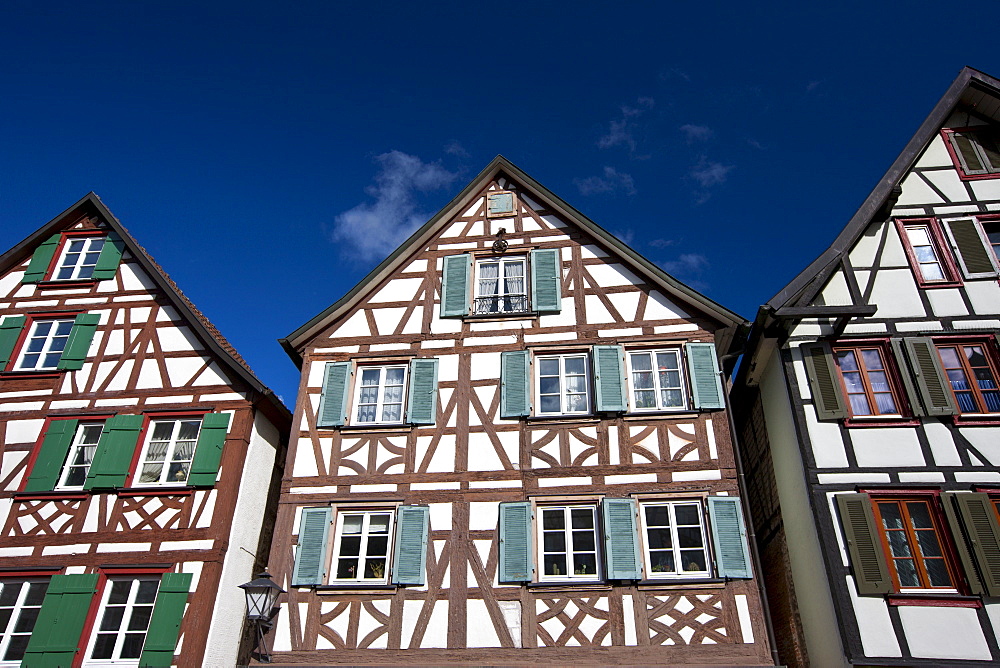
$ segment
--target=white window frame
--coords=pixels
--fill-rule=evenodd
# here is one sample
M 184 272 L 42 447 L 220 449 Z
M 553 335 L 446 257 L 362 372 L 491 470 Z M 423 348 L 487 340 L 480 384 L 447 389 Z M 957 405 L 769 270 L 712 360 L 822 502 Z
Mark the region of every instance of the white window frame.
M 58 365 L 66 346 L 75 321 L 74 318 L 41 318 L 31 321 L 29 332 L 22 344 L 13 371 L 48 371 L 57 370 Z M 25 366 L 25 358 L 29 355 L 38 354 L 38 363 L 34 366 Z M 52 365 L 45 365 L 46 357 L 55 352 L 59 352 L 59 357 Z M 46 334 L 39 336 L 38 329 L 45 324 L 51 324 L 51 328 Z M 41 340 L 41 348 L 37 351 L 30 351 L 32 341 Z M 53 348 L 58 339 L 63 346 L 54 352 Z M 57 334 L 62 326 L 68 324 L 65 334 Z
M 361 508 L 357 509 L 339 508 L 337 512 L 328 582 L 332 584 L 388 584 L 391 575 L 391 571 L 395 532 L 396 508 Z M 388 515 L 388 531 L 386 535 L 386 550 L 383 576 L 371 578 L 359 577 L 349 578 L 337 578 L 341 548 L 344 535 L 343 531 L 346 517 L 362 515 L 361 542 L 357 558 L 359 564 L 364 563 L 368 556 L 368 544 L 371 537 L 370 529 L 372 516 L 381 515 Z
M 0 666 L 9 667 L 21 666 L 21 659 L 4 660 L 12 639 L 17 636 L 30 636 L 32 631 L 22 632 L 14 632 L 22 612 L 27 609 L 41 609 L 42 601 L 35 605 L 25 605 L 28 592 L 32 584 L 49 583 L 49 578 L 28 578 L 13 578 L 0 580 L 0 585 L 4 588 L 11 584 L 17 583 L 21 585 L 17 598 L 12 606 L 3 606 L 12 610 L 5 628 L 0 628 Z
M 676 348 L 667 348 L 626 350 L 627 370 L 630 412 L 638 412 L 688 411 L 688 394 L 686 385 L 685 360 L 680 347 Z M 662 406 L 661 390 L 674 388 L 662 388 L 656 362 L 656 355 L 662 353 L 674 355 L 677 361 L 677 369 L 680 379 L 679 389 L 681 394 L 680 406 Z M 634 381 L 632 355 L 651 355 L 651 370 L 653 381 L 653 390 L 655 394 L 656 406 L 652 407 L 639 408 L 636 393 L 640 390 L 647 391 L 651 388 L 637 388 Z
M 203 424 L 203 416 L 179 416 L 173 417 L 166 416 L 150 419 L 146 427 L 144 441 L 134 477 L 133 487 L 150 487 L 181 486 L 186 485 L 197 449 L 197 444 Z M 148 462 L 152 464 L 163 463 L 157 481 L 142 481 L 143 472 L 146 464 L 155 431 L 155 425 L 167 422 L 174 422 L 162 462 Z M 174 460 L 180 433 L 180 425 L 185 422 L 198 422 L 198 431 L 193 440 L 194 446 L 191 450 L 191 458 L 187 460 Z M 179 462 L 187 462 L 187 474 L 183 480 L 169 479 L 169 472 L 173 465 Z M 185 442 L 193 439 L 184 439 Z
M 640 532 L 645 573 L 646 579 L 686 579 L 711 577 L 713 566 L 706 525 L 706 515 L 703 500 L 695 498 L 685 499 L 653 499 L 640 502 L 639 512 L 640 520 Z M 676 514 L 676 508 L 680 506 L 696 506 L 698 513 L 700 534 L 706 570 L 697 571 L 678 570 L 677 567 L 683 564 L 681 557 Z M 645 509 L 654 506 L 667 507 L 670 521 L 671 551 L 675 567 L 674 571 L 653 571 L 651 547 L 648 533 L 649 529 Z
M 475 262 L 473 306 L 473 315 L 499 315 L 528 313 L 531 309 L 528 292 L 529 274 L 528 257 L 523 256 L 499 257 L 492 256 L 476 258 Z M 505 274 L 504 267 L 509 264 L 519 264 L 522 268 L 521 280 L 523 291 L 516 293 L 507 293 L 506 288 Z M 488 264 L 497 264 L 498 274 L 496 278 L 496 293 L 492 295 L 485 295 L 481 294 L 482 280 L 482 267 Z M 479 304 L 480 299 L 496 299 L 497 311 L 480 311 Z M 513 308 L 509 309 L 504 308 L 507 300 L 511 298 L 521 298 L 524 307 L 520 309 Z
M 121 653 L 132 612 L 139 606 L 150 607 L 150 621 L 159 591 L 160 575 L 131 575 L 125 576 L 109 575 L 104 584 L 100 602 L 84 655 L 83 666 L 138 666 L 141 656 L 141 647 L 139 658 L 117 658 Z M 114 605 L 114 607 L 125 607 L 119 626 L 112 659 L 97 659 L 91 658 L 98 640 L 98 636 L 107 633 L 100 631 L 114 582 L 127 580 L 132 582 L 125 605 Z M 157 591 L 152 602 L 137 604 L 136 600 L 139 588 L 139 583 L 145 581 L 157 581 Z M 148 636 L 149 623 L 144 632 L 143 647 Z
M 406 417 L 406 407 L 409 376 L 409 365 L 405 363 L 388 363 L 380 365 L 363 364 L 356 367 L 351 417 L 351 424 L 359 426 L 394 424 L 404 424 Z M 389 420 L 381 419 L 384 413 L 386 388 L 387 390 L 386 378 L 388 369 L 403 369 L 403 375 L 401 383 L 402 390 L 399 403 L 400 405 L 399 420 Z M 370 421 L 360 421 L 361 395 L 364 387 L 373 387 L 363 385 L 362 380 L 365 371 L 379 370 L 376 400 L 375 404 L 367 403 L 363 405 L 374 405 L 376 410 L 376 420 Z
M 68 484 L 67 480 L 73 468 L 83 468 L 85 465 L 73 464 L 79 454 L 85 449 L 90 448 L 90 461 L 86 463 L 85 479 L 93 460 L 93 456 L 96 451 L 99 439 L 103 432 L 104 422 L 79 422 L 73 440 L 59 476 L 58 482 L 54 489 L 59 490 L 76 490 L 83 489 L 85 482 L 75 485 Z M 96 428 L 97 439 L 92 443 L 87 443 L 83 440 L 88 435 L 92 436 Z
M 107 238 L 103 236 L 90 236 L 86 237 L 70 236 L 64 239 L 59 259 L 49 280 L 60 281 L 89 280 L 92 276 Z M 71 244 L 79 241 L 83 242 L 82 250 L 77 254 L 77 262 L 67 265 L 67 260 L 69 259 Z M 84 262 L 89 254 L 97 254 L 92 264 Z M 67 268 L 72 270 L 70 276 L 60 277 L 60 273 Z M 100 246 L 94 251 L 93 246 L 95 242 L 100 242 Z M 80 275 L 89 269 L 89 273 L 82 276 Z
M 603 580 L 603 569 L 600 518 L 598 505 L 594 503 L 569 503 L 565 504 L 538 505 L 535 510 L 536 521 L 537 571 L 538 582 L 562 581 L 585 581 L 590 582 Z M 577 574 L 572 539 L 572 510 L 587 510 L 591 513 L 593 538 L 596 573 Z M 562 511 L 563 517 L 564 551 L 547 552 L 545 548 L 545 536 L 544 517 L 546 512 Z M 546 574 L 545 554 L 555 554 L 564 555 L 568 574 Z
M 533 374 L 536 412 L 540 416 L 571 415 L 588 415 L 592 413 L 592 396 L 590 358 L 588 353 L 584 352 L 553 354 L 542 354 L 536 355 L 533 361 L 534 370 Z M 560 407 L 558 411 L 542 411 L 541 372 L 541 361 L 553 359 L 558 360 L 559 366 L 559 387 Z M 584 409 L 575 411 L 566 410 L 568 395 L 566 387 L 566 360 L 571 358 L 583 358 L 584 374 Z M 572 394 L 578 396 L 581 394 L 577 392 Z

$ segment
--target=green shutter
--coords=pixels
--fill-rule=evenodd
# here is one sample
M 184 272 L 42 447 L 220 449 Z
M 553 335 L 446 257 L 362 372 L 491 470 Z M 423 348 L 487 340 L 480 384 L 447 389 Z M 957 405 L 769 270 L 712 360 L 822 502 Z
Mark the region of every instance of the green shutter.
M 984 493 L 963 493 L 952 495 L 955 501 L 971 545 L 971 555 L 977 564 L 979 578 L 986 594 L 993 597 L 1000 596 L 1000 523 L 990 497 Z
M 34 668 L 67 668 L 72 665 L 78 652 L 86 643 L 81 635 L 96 590 L 98 575 L 94 574 L 58 574 L 52 576 L 22 661 L 22 666 Z
M 639 549 L 637 522 L 637 507 L 634 499 L 617 499 L 605 498 L 602 503 L 602 514 L 605 543 L 606 565 L 606 578 L 616 580 L 637 580 L 642 578 L 642 565 Z
M 226 413 L 209 413 L 204 416 L 202 422 L 195 453 L 187 483 L 193 486 L 214 486 L 217 480 L 219 467 L 229 425 L 230 415 Z
M 436 416 L 436 410 L 438 383 L 438 360 L 434 358 L 418 358 L 410 360 L 409 394 L 407 412 L 407 422 L 414 424 L 434 424 Z
M 98 443 L 85 485 L 85 489 L 106 489 L 123 487 L 126 482 L 138 439 L 144 420 L 143 415 L 119 415 L 108 420 Z
M 532 511 L 530 502 L 505 502 L 499 504 L 499 551 L 498 577 L 500 583 L 519 583 L 531 581 L 534 569 L 531 546 L 532 524 Z
M 392 570 L 392 583 L 402 585 L 423 585 L 425 581 L 425 570 L 429 523 L 429 506 L 399 506 L 396 515 L 396 530 Z
M 93 273 L 92 278 L 96 280 L 105 280 L 114 278 L 121 260 L 123 251 L 125 247 L 124 241 L 118 235 L 113 232 L 109 232 L 106 238 Z
M 462 317 L 469 314 L 469 285 L 471 273 L 471 257 L 468 253 L 461 255 L 447 256 L 443 258 L 443 268 L 441 294 L 441 317 Z
M 26 316 L 12 316 L 4 319 L 0 325 L 0 370 L 6 367 L 10 361 L 26 321 Z
M 983 237 L 977 221 L 973 219 L 949 220 L 945 224 L 949 237 L 957 256 L 964 275 L 966 279 L 993 278 L 997 276 L 997 270 L 992 253 Z
M 562 266 L 560 249 L 539 249 L 530 252 L 530 258 L 532 285 L 532 310 L 538 312 L 547 312 L 558 313 L 561 309 L 561 298 Z
M 304 586 L 324 584 L 326 577 L 326 553 L 331 517 L 331 507 L 301 509 L 298 544 L 296 551 L 291 586 Z
M 37 247 L 30 261 L 21 283 L 37 283 L 45 280 L 54 255 L 61 241 L 62 235 L 57 233 L 53 235 Z
M 819 420 L 836 420 L 848 417 L 845 398 L 830 346 L 824 342 L 802 345 L 800 348 L 811 390 L 814 406 Z
M 978 595 L 985 593 L 982 581 L 979 576 L 976 561 L 973 554 L 972 537 L 966 530 L 963 522 L 959 517 L 955 499 L 960 494 L 953 492 L 941 492 L 941 499 L 943 510 L 952 535 L 955 548 L 963 567 L 971 594 Z
M 510 351 L 501 353 L 501 418 L 515 418 L 530 415 L 529 364 L 529 351 Z
M 349 379 L 351 375 L 351 362 L 330 362 L 326 364 L 324 381 L 317 418 L 317 427 L 326 428 L 345 425 L 346 415 L 348 403 Z
M 753 574 L 746 530 L 739 497 L 730 497 L 714 496 L 708 498 L 709 517 L 716 551 L 716 569 L 719 577 L 738 578 L 752 578 Z
M 76 418 L 66 420 L 54 420 L 49 423 L 41 447 L 23 491 L 27 492 L 46 491 L 52 491 L 58 482 L 79 422 Z
M 594 345 L 593 350 L 593 356 L 592 360 L 595 383 L 596 407 L 597 412 L 622 412 L 627 410 L 627 400 L 625 392 L 624 353 L 623 347 L 614 345 Z
M 903 339 L 893 337 L 890 341 L 894 355 L 905 390 L 908 403 L 910 407 L 912 415 L 919 417 L 927 415 L 922 404 L 907 363 L 907 356 L 905 350 L 905 345 Z
M 192 573 L 166 573 L 162 577 L 157 593 L 153 610 L 139 663 L 140 668 L 168 668 L 172 665 L 182 619 L 187 601 L 192 579 Z
M 936 416 L 951 416 L 959 412 L 933 340 L 929 338 L 906 338 L 904 340 L 915 375 L 917 386 L 927 415 Z
M 686 348 L 688 369 L 692 391 L 693 407 L 700 409 L 725 409 L 725 395 L 721 379 L 714 343 L 687 343 Z
M 870 498 L 866 493 L 844 493 L 836 496 L 842 524 L 850 558 L 851 567 L 858 593 L 862 595 L 878 595 L 890 593 L 893 588 L 885 553 L 881 544 L 880 534 L 876 524 Z
M 86 358 L 100 320 L 100 315 L 85 313 L 77 315 L 69 335 L 66 346 L 59 361 L 57 368 L 61 370 L 77 370 L 81 369 Z

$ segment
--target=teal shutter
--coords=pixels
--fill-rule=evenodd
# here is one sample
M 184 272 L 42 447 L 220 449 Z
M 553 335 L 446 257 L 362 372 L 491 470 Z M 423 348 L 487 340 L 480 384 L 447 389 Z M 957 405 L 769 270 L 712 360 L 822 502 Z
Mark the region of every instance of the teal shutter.
M 124 487 L 144 420 L 143 415 L 119 415 L 108 420 L 98 443 L 85 485 L 85 489 L 107 489 Z
M 642 562 L 640 557 L 637 522 L 637 506 L 634 499 L 605 498 L 602 503 L 602 510 L 606 560 L 606 575 L 608 579 L 619 580 L 637 580 L 642 578 Z
M 100 315 L 85 313 L 76 316 L 75 320 L 63 352 L 57 367 L 60 370 L 77 370 L 81 369 L 86 358 L 98 325 L 100 321 Z
M 601 412 L 623 412 L 627 410 L 627 400 L 625 392 L 624 351 L 623 347 L 614 345 L 594 345 L 593 350 L 593 357 L 592 361 L 596 394 L 596 411 Z
M 140 668 L 168 668 L 173 664 L 174 652 L 179 635 L 180 626 L 185 609 L 192 579 L 192 573 L 166 573 L 162 577 L 157 594 L 145 641 L 142 650 L 139 664 Z
M 53 235 L 37 247 L 30 261 L 27 269 L 21 282 L 25 284 L 30 283 L 37 283 L 45 280 L 54 255 L 61 241 L 62 235 L 57 233 Z
M 549 312 L 558 313 L 561 309 L 561 295 L 562 267 L 560 249 L 539 249 L 531 252 L 530 257 L 532 284 L 532 310 L 538 312 Z
M 349 379 L 352 373 L 350 362 L 330 362 L 326 364 L 324 381 L 317 418 L 317 428 L 327 428 L 344 425 L 346 421 L 346 414 L 348 403 Z
M 216 482 L 223 449 L 228 431 L 230 415 L 226 413 L 210 413 L 204 415 L 187 484 L 193 486 L 214 486 Z
M 26 322 L 26 316 L 12 316 L 4 319 L 0 326 L 0 370 L 6 367 L 11 360 L 16 345 Z
M 106 238 L 93 273 L 92 278 L 96 280 L 100 280 L 113 279 L 117 271 L 125 246 L 124 242 L 118 235 L 113 232 L 109 232 Z
M 869 496 L 863 493 L 847 493 L 835 495 L 837 502 L 856 587 L 860 595 L 879 595 L 891 592 L 893 587 L 885 554 Z
M 827 342 L 818 342 L 814 344 L 804 344 L 800 348 L 812 395 L 813 403 L 819 420 L 834 420 L 843 419 L 848 417 L 847 405 L 837 369 L 833 360 L 832 350 Z
M 700 409 L 725 409 L 725 395 L 720 375 L 714 343 L 688 343 L 686 347 L 687 355 L 687 363 L 692 391 L 693 407 Z
M 393 554 L 392 583 L 402 585 L 423 585 L 425 580 L 425 570 L 429 523 L 429 508 L 425 506 L 401 506 L 397 508 L 395 545 Z
M 21 665 L 33 668 L 67 668 L 72 665 L 81 646 L 85 646 L 85 640 L 80 637 L 96 590 L 98 574 L 53 574 L 44 598 Z
M 904 342 L 912 364 L 918 389 L 927 415 L 936 416 L 951 416 L 959 413 L 952 391 L 937 350 L 932 339 L 924 337 L 904 338 Z
M 501 353 L 501 410 L 500 417 L 505 418 L 515 418 L 530 415 L 529 364 L 529 351 L 510 351 Z
M 48 426 L 41 447 L 23 491 L 27 492 L 46 491 L 52 491 L 58 482 L 78 425 L 79 421 L 75 419 L 51 421 Z
M 435 424 L 436 412 L 438 381 L 438 360 L 434 358 L 418 358 L 410 360 L 409 394 L 407 412 L 407 422 L 414 424 Z
M 331 507 L 301 509 L 298 544 L 296 551 L 291 586 L 307 586 L 324 584 L 326 577 L 326 553 L 331 517 Z
M 528 582 L 532 580 L 534 568 L 531 547 L 532 523 L 532 511 L 530 502 L 507 502 L 499 504 L 499 554 L 498 575 L 500 583 L 515 583 Z
M 469 285 L 471 274 L 471 257 L 468 253 L 461 255 L 447 256 L 443 258 L 443 269 L 441 293 L 441 317 L 462 317 L 469 314 Z
M 709 517 L 716 551 L 718 577 L 739 578 L 753 578 L 752 569 L 745 525 L 741 508 L 741 500 L 737 497 L 708 496 Z

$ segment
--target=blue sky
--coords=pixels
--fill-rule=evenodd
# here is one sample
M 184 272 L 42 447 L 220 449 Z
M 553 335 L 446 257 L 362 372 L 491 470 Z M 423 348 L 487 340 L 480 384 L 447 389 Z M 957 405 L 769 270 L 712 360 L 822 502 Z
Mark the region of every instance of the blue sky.
M 996 25 L 1000 8 L 987 2 L 950 20 L 938 3 L 601 3 L 253 3 L 44 3 L 6 2 L 0 36 L 0 157 L 1 247 L 7 249 L 92 189 L 289 405 L 294 401 L 298 371 L 275 342 L 339 298 L 415 226 L 434 214 L 499 152 L 669 272 L 747 318 L 833 240 L 964 64 L 1000 76 L 1000 58 L 990 40 L 961 36 L 961 24 Z

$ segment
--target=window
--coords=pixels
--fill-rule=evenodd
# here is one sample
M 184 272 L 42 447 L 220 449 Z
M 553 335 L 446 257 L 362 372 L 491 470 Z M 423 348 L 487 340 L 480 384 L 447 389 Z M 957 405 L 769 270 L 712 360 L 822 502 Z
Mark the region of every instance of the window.
M 102 280 L 110 279 L 115 276 L 124 248 L 124 241 L 116 233 L 99 234 L 94 231 L 84 231 L 77 230 L 61 233 L 56 233 L 37 246 L 21 280 L 25 284 L 37 284 L 45 281 Z
M 388 424 L 401 423 L 403 419 L 403 402 L 407 365 L 361 366 L 358 371 L 359 380 L 357 384 L 355 398 L 355 422 L 359 424 Z
M 953 395 L 961 413 L 1000 413 L 1000 389 L 997 384 L 995 371 L 987 355 L 985 345 L 977 343 L 961 344 L 949 344 L 937 343 L 937 349 Z
M 82 423 L 78 425 L 57 485 L 55 489 L 82 489 L 85 483 L 104 427 L 104 423 Z
M 947 129 L 943 130 L 951 154 L 963 176 L 984 176 L 1000 172 L 1000 150 L 998 150 L 995 130 L 986 126 L 975 128 Z
M 588 368 L 588 356 L 584 354 L 567 354 L 565 355 L 539 356 L 535 360 L 537 375 L 536 391 L 538 403 L 538 415 L 586 414 L 590 412 Z
M 708 577 L 710 573 L 701 503 L 697 501 L 677 501 L 679 502 L 645 503 L 641 505 L 641 523 L 645 546 L 645 566 L 647 578 L 687 577 Z
M 350 426 L 370 426 L 408 424 L 435 424 L 437 410 L 438 360 L 434 358 L 415 358 L 408 361 L 380 365 L 350 362 L 329 362 L 325 364 L 322 389 L 317 416 L 317 428 L 327 428 Z
M 27 645 L 34 627 L 48 587 L 48 579 L 19 579 L 0 581 L 0 661 L 20 662 L 24 656 Z
M 147 439 L 140 458 L 140 473 L 135 485 L 183 485 L 187 483 L 202 423 L 201 418 L 184 418 L 186 419 L 151 420 L 147 430 Z
M 33 321 L 29 332 L 13 370 L 19 371 L 50 370 L 57 369 L 64 350 L 74 325 L 74 319 L 47 319 Z
M 958 274 L 950 254 L 944 250 L 947 246 L 939 222 L 933 218 L 923 218 L 921 219 L 897 219 L 896 223 L 909 261 L 919 285 L 923 287 L 939 287 L 950 286 L 958 283 Z
M 494 258 L 479 260 L 476 264 L 476 289 L 473 313 L 479 315 L 528 312 L 529 306 L 526 285 L 526 258 Z
M 865 416 L 900 415 L 897 401 L 894 397 L 892 384 L 886 366 L 884 354 L 880 346 L 860 346 L 847 348 L 838 346 L 833 349 L 836 362 L 848 401 L 850 413 L 853 417 Z
M 81 369 L 88 355 L 101 315 L 83 313 L 67 319 L 64 314 L 36 314 L 32 316 L 8 316 L 0 322 L 0 369 L 10 372 L 27 372 Z
M 649 351 L 629 352 L 628 357 L 631 385 L 632 411 L 660 410 L 685 407 L 684 385 L 681 370 L 680 349 Z
M 560 248 L 533 249 L 525 255 L 493 255 L 474 258 L 470 253 L 442 257 L 442 276 L 440 310 L 440 317 L 461 317 L 532 313 L 537 314 L 560 312 L 562 303 L 562 257 Z
M 873 499 L 879 529 L 894 583 L 898 589 L 956 589 L 955 580 L 942 543 L 940 522 L 935 516 L 936 512 L 931 505 L 931 501 L 923 499 Z
M 119 660 L 138 660 L 142 653 L 160 582 L 159 576 L 124 577 L 116 576 L 108 579 L 103 592 L 95 624 L 86 653 L 87 661 L 107 661 L 110 666 Z
M 593 580 L 599 578 L 599 556 L 597 542 L 596 505 L 574 505 L 570 506 L 543 506 L 538 509 L 541 519 L 539 526 L 540 561 L 542 565 L 541 580 Z
M 393 515 L 392 511 L 339 512 L 334 547 L 334 574 L 330 581 L 342 582 L 373 583 L 386 583 L 389 575 L 388 568 Z
M 514 193 L 510 191 L 495 191 L 487 194 L 487 218 L 514 216 L 515 212 L 515 203 L 516 199 Z
M 79 280 L 88 279 L 92 277 L 105 242 L 105 237 L 70 237 L 66 241 L 52 278 L 54 280 Z

